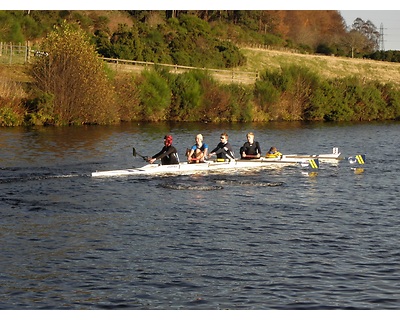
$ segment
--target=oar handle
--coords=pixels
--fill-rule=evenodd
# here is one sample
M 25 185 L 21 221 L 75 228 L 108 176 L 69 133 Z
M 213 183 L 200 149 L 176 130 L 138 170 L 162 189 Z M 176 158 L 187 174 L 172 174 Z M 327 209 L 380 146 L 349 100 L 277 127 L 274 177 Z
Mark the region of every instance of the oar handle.
M 136 151 L 136 150 L 133 146 L 132 150 L 132 154 L 134 157 L 139 156 L 143 159 L 143 160 L 148 161 L 148 157 L 146 156 L 144 156 L 140 154 L 137 152 Z

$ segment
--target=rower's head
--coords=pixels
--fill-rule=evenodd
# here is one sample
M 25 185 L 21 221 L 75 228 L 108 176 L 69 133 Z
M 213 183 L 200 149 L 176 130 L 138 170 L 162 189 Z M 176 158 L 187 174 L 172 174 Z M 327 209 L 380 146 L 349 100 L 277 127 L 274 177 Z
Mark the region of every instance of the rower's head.
M 202 134 L 197 134 L 195 139 L 197 143 L 202 143 L 203 142 L 203 138 Z
M 254 141 L 254 134 L 253 132 L 249 132 L 246 136 L 249 143 L 253 143 Z
M 224 143 L 228 141 L 228 134 L 224 132 L 224 133 L 221 134 L 220 137 L 221 142 L 225 142 Z
M 164 138 L 164 142 L 165 146 L 169 146 L 173 144 L 172 143 L 173 139 L 171 135 L 166 135 Z

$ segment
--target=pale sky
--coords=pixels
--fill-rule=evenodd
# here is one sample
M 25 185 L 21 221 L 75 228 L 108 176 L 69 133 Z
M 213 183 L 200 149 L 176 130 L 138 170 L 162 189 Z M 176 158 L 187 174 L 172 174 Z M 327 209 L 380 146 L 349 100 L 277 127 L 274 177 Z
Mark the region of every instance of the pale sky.
M 351 26 L 356 18 L 360 18 L 365 21 L 370 20 L 375 26 L 380 33 L 381 29 L 381 23 L 383 28 L 383 38 L 384 50 L 400 50 L 400 10 L 339 10 L 342 16 L 346 22 L 346 25 Z

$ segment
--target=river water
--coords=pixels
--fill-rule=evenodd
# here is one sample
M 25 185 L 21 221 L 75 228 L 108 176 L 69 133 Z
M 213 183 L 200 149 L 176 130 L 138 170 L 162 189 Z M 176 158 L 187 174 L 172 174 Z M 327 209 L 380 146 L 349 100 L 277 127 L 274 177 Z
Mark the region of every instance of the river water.
M 196 124 L 130 124 L 106 127 L 50 128 L 1 128 L 0 133 L 1 160 L 0 167 L 0 272 L 0 309 L 160 309 L 164 310 L 227 309 L 396 309 L 400 307 L 400 231 L 398 203 L 399 185 L 399 158 L 398 137 L 400 124 L 392 122 L 352 124 L 306 124 L 296 123 L 230 125 Z M 237 155 L 248 131 L 253 131 L 265 152 L 274 144 L 284 153 L 329 153 L 333 147 L 338 147 L 345 157 L 366 153 L 366 164 L 361 168 L 344 160 L 337 166 L 322 164 L 318 170 L 295 167 L 254 171 L 200 174 L 189 176 L 91 178 L 90 173 L 97 170 L 109 170 L 144 165 L 143 159 L 132 157 L 132 146 L 141 154 L 151 155 L 161 150 L 165 133 L 171 133 L 182 160 L 186 147 L 193 145 L 195 135 L 201 132 L 212 149 L 219 141 L 219 134 L 226 130 Z

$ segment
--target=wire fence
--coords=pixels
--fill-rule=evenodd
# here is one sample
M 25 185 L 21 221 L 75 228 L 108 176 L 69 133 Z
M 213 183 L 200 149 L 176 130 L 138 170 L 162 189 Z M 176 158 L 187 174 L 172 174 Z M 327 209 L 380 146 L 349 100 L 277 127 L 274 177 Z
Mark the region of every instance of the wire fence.
M 192 70 L 201 70 L 207 72 L 216 79 L 225 83 L 232 82 L 246 84 L 253 84 L 259 77 L 259 72 L 253 72 L 239 71 L 232 69 L 219 69 L 203 68 L 166 64 L 130 60 L 106 58 L 100 58 L 108 63 L 109 67 L 114 70 L 120 72 L 134 72 L 139 73 L 145 69 L 157 66 L 163 66 L 173 73 L 180 73 Z M 30 47 L 28 42 L 25 44 L 19 44 L 0 42 L 0 64 L 17 65 L 26 64 L 31 62 L 32 57 L 37 56 L 42 56 L 47 55 L 47 53 L 34 50 Z
M 0 64 L 7 64 L 11 65 L 16 64 L 22 64 L 29 63 L 31 57 L 34 53 L 34 49 L 33 51 L 28 44 L 29 43 L 23 44 L 19 43 L 19 44 L 0 42 Z
M 199 70 L 204 71 L 208 73 L 218 80 L 222 82 L 232 82 L 246 84 L 250 84 L 255 82 L 259 77 L 259 73 L 257 72 L 240 71 L 232 69 L 220 69 L 202 68 L 186 66 L 167 64 L 147 62 L 130 60 L 107 58 L 101 58 L 109 64 L 110 68 L 116 71 L 123 72 L 140 72 L 144 69 L 151 68 L 157 66 L 161 66 L 166 68 L 172 73 L 181 73 L 186 72 L 190 70 Z

